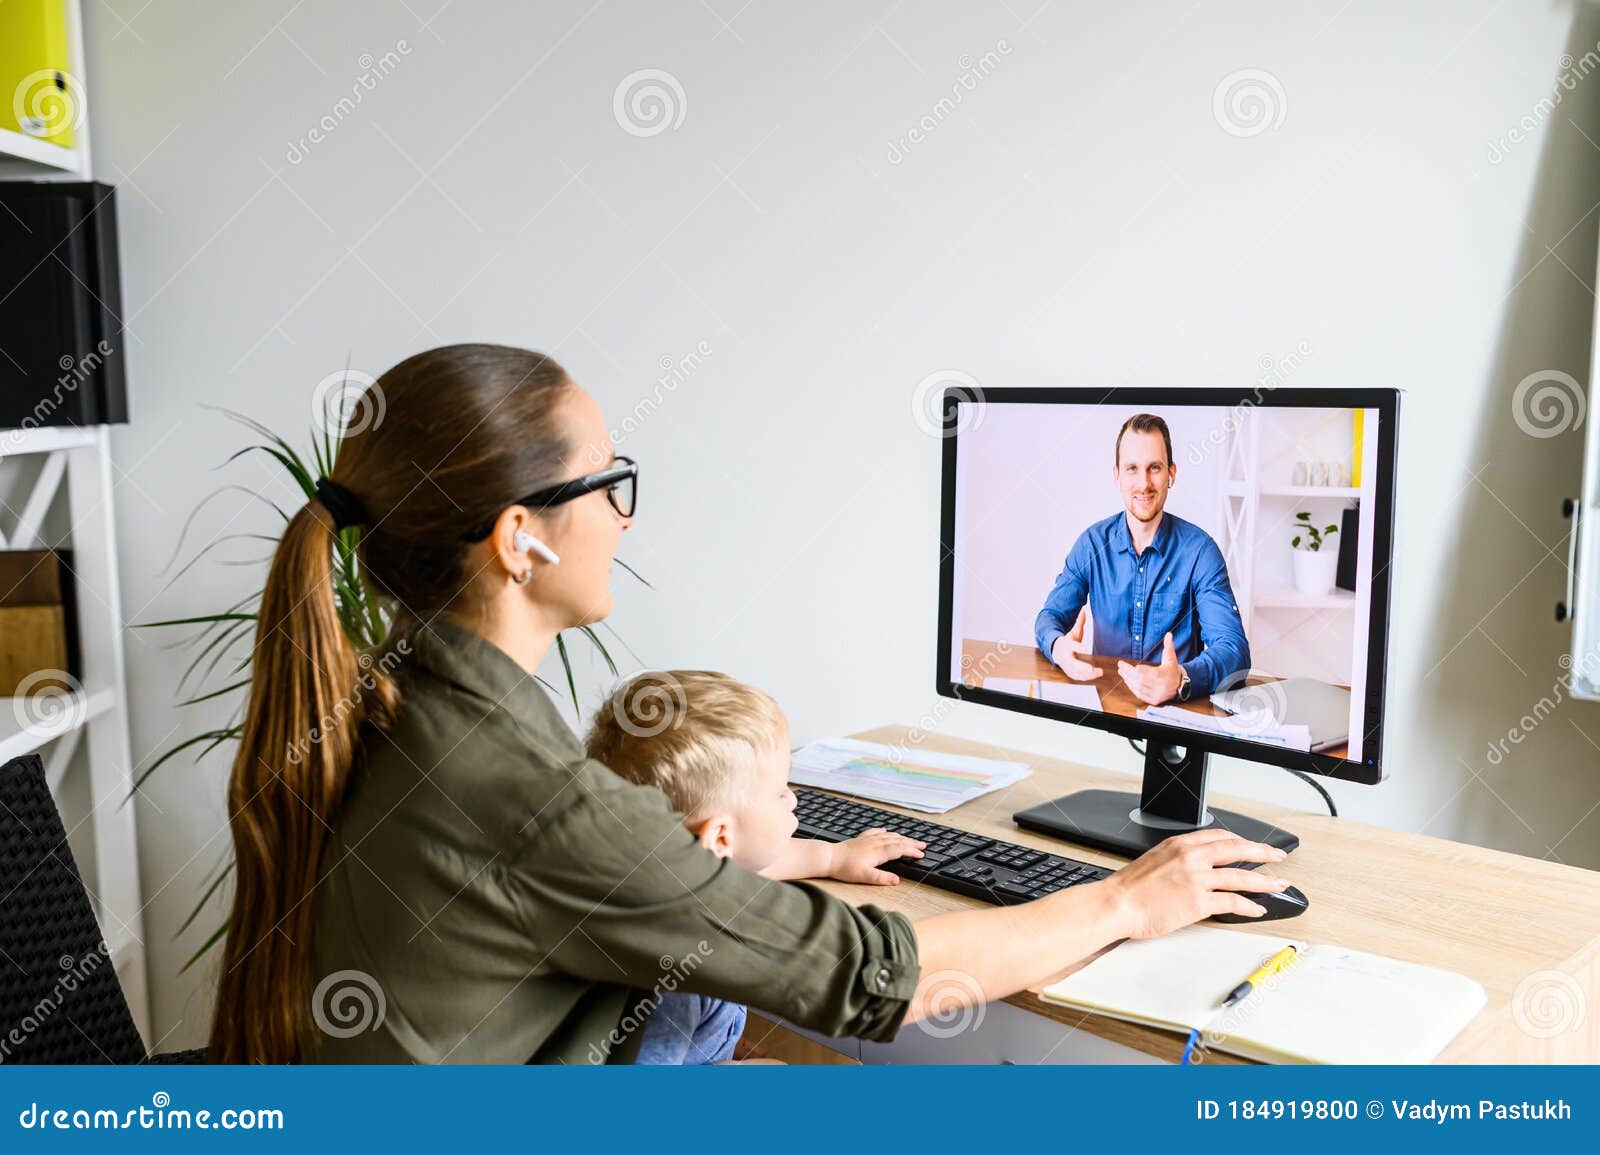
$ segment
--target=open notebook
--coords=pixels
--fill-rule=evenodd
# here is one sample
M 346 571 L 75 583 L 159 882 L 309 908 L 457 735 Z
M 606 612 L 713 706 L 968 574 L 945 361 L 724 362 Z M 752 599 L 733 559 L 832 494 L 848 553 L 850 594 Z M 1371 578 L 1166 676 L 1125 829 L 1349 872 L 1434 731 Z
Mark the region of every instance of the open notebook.
M 1198 1029 L 1201 1045 L 1263 1062 L 1354 1064 L 1410 1064 L 1431 1062 L 1487 1002 L 1482 986 L 1463 975 L 1337 947 L 1195 925 L 1158 939 L 1127 941 L 1041 993 L 1044 998 L 1124 1020 L 1186 1032 Z M 1301 951 L 1295 963 L 1231 1008 L 1221 1009 L 1222 999 L 1265 960 L 1288 944 Z

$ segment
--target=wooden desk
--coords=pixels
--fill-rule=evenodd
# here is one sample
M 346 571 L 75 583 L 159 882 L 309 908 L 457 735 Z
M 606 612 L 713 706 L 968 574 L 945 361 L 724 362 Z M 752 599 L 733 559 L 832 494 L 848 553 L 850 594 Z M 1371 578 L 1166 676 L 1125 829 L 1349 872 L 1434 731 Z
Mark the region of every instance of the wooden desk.
M 1103 671 L 1099 679 L 1083 680 L 1072 678 L 1044 656 L 1032 641 L 1024 643 L 962 639 L 963 682 L 980 689 L 987 677 L 1043 681 L 1093 687 L 1098 694 L 1102 711 L 1125 717 L 1135 717 L 1147 704 L 1137 699 L 1117 671 L 1119 658 L 1081 653 L 1076 656 Z M 1208 699 L 1168 704 L 1207 716 L 1227 716 L 1227 712 L 1215 706 Z M 1243 685 L 1259 685 L 1282 679 L 1251 673 Z M 1320 752 L 1336 758 L 1347 758 L 1348 745 L 1342 744 Z
M 1440 1057 L 1449 1063 L 1600 1062 L 1600 873 L 1232 797 L 1217 797 L 1217 803 L 1287 826 L 1301 837 L 1300 847 L 1275 869 L 1308 894 L 1311 909 L 1298 919 L 1229 929 L 1289 934 L 1462 972 L 1484 985 L 1487 1006 Z M 1114 867 L 1124 860 L 1019 830 L 1009 821 L 1013 812 L 1077 789 L 1100 787 L 1137 790 L 1137 780 L 1109 771 L 933 734 L 920 744 L 938 751 L 1028 761 L 1034 768 L 1028 779 L 933 819 L 1006 840 Z M 1019 1009 L 1167 1061 L 1176 1061 L 1181 1055 L 1181 1036 L 1049 1004 L 1029 990 L 1005 1001 Z M 874 903 L 916 919 L 948 910 L 981 907 L 981 903 L 918 883 L 879 887 L 824 881 L 819 885 L 854 903 Z M 1536 993 L 1582 997 L 1583 1023 L 1541 1038 L 1518 1025 L 1518 1016 L 1537 1029 L 1542 1022 Z M 909 743 L 909 728 L 893 725 L 854 735 L 872 742 Z M 1213 1050 L 1207 1062 L 1235 1061 Z

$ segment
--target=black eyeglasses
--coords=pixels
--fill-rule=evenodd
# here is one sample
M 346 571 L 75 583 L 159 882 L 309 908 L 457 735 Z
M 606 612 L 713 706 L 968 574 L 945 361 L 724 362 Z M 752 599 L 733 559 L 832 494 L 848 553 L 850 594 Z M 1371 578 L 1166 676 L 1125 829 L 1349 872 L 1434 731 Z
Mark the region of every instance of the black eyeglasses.
M 569 502 L 592 492 L 603 490 L 614 510 L 623 518 L 632 518 L 636 506 L 638 466 L 633 459 L 618 455 L 607 469 L 549 487 L 508 504 L 524 505 L 541 511 Z M 493 519 L 464 536 L 463 540 L 471 542 L 482 540 L 492 532 L 494 524 Z

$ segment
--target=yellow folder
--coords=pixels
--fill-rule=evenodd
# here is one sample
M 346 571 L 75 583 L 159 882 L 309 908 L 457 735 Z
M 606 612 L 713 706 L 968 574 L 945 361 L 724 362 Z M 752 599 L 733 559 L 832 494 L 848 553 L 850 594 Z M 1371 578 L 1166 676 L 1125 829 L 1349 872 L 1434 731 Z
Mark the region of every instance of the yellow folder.
M 85 114 L 81 81 L 72 75 L 67 14 L 65 0 L 5 0 L 0 5 L 0 103 L 0 128 L 69 148 L 73 146 L 75 131 Z

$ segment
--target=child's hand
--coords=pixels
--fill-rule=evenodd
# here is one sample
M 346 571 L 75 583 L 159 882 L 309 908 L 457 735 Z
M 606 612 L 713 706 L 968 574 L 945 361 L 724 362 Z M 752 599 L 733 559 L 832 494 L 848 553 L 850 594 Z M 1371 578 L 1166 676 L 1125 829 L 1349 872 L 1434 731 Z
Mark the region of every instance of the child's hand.
M 882 864 L 901 857 L 921 858 L 926 843 L 874 827 L 832 847 L 833 859 L 829 877 L 842 881 L 882 885 L 897 885 L 901 880 L 899 876 L 877 868 Z

